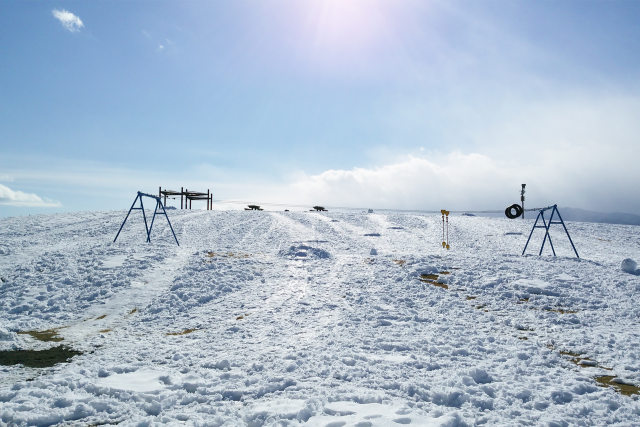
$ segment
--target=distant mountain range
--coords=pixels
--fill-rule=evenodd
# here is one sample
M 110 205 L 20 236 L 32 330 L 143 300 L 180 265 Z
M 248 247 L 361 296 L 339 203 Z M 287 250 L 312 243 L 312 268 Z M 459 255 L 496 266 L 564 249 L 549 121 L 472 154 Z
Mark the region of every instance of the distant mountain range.
M 558 209 L 564 220 L 569 221 L 576 221 L 602 223 L 633 225 L 640 225 L 640 215 L 625 213 L 605 213 L 567 207 L 559 207 Z

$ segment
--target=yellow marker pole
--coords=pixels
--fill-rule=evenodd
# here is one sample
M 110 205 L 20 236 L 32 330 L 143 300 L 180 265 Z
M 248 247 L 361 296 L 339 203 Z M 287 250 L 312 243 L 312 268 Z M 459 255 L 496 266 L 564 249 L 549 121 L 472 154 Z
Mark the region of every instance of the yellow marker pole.
M 450 249 L 450 246 L 448 242 L 448 233 L 449 229 L 448 224 L 448 215 L 451 212 L 443 209 L 441 211 L 443 223 L 443 236 L 442 247 L 448 249 L 446 250 Z M 445 215 L 446 217 L 446 242 L 445 239 Z
M 446 249 L 449 250 L 450 248 L 448 235 L 449 233 L 449 227 L 448 216 L 449 212 L 447 212 L 446 220 L 447 236 L 447 240 Z
M 442 247 L 444 248 L 446 247 L 445 236 L 445 212 L 447 212 L 443 209 L 441 210 L 442 218 L 442 231 L 443 235 L 442 240 Z

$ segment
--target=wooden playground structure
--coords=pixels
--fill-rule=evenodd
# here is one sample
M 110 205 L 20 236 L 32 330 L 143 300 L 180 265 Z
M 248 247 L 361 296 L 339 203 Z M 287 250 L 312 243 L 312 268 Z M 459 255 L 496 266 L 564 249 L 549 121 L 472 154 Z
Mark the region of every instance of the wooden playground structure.
M 191 191 L 183 187 L 178 191 L 163 189 L 159 186 L 159 192 L 158 197 L 164 197 L 164 205 L 166 206 L 167 197 L 174 198 L 174 199 L 180 196 L 180 209 L 192 209 L 192 200 L 207 200 L 207 210 L 212 210 L 213 193 L 208 189 L 206 193 L 203 192 Z

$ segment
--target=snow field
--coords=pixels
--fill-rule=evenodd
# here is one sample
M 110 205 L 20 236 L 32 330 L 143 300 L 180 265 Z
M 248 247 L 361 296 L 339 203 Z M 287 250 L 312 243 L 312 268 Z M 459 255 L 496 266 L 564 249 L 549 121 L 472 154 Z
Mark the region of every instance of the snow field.
M 537 257 L 543 233 L 537 229 L 526 255 L 520 256 L 533 221 L 450 216 L 450 251 L 442 250 L 441 216 L 402 213 L 170 211 L 170 217 L 182 246 L 176 247 L 164 222 L 155 223 L 151 244 L 144 243 L 144 225 L 133 215 L 115 245 L 111 242 L 124 216 L 120 211 L 0 219 L 0 350 L 46 348 L 60 343 L 41 342 L 16 332 L 55 329 L 65 344 L 85 353 L 47 369 L 0 366 L 0 421 L 7 424 L 42 425 L 66 422 L 139 424 L 184 422 L 201 425 L 431 425 L 592 424 L 640 422 L 638 395 L 627 396 L 597 384 L 594 377 L 607 374 L 630 384 L 640 385 L 638 355 L 640 278 L 620 268 L 623 258 L 640 259 L 640 241 L 636 227 L 578 223 L 567 224 L 582 259 L 576 259 L 560 229 L 551 229 L 558 257 L 552 257 L 547 243 L 543 257 Z M 424 274 L 432 274 L 449 289 L 418 280 Z

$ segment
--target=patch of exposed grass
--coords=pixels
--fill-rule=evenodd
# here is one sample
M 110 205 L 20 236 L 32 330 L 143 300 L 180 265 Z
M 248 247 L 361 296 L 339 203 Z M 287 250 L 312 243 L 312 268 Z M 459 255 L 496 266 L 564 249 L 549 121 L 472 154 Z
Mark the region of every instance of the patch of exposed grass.
M 435 274 L 421 274 L 419 280 L 425 283 L 428 283 L 433 285 L 444 289 L 448 289 L 448 285 L 442 282 L 437 281 L 439 275 Z
M 105 314 L 102 315 L 97 317 L 96 320 L 100 320 L 105 318 L 108 316 Z
M 199 330 L 201 330 L 197 328 L 192 328 L 194 329 L 186 329 L 182 331 L 178 332 L 169 332 L 165 334 L 168 336 L 176 336 L 189 334 Z
M 130 315 L 131 315 L 137 312 L 138 311 L 137 307 L 135 308 L 134 308 L 127 314 Z
M 599 366 L 597 362 L 588 357 L 575 357 L 569 360 L 571 361 L 571 362 L 581 367 L 594 367 Z
M 474 300 L 478 297 L 476 296 L 466 296 L 466 300 Z
M 596 367 L 607 370 L 613 370 L 610 368 L 604 367 L 599 365 L 599 363 L 588 357 L 584 357 L 579 353 L 574 352 L 565 350 L 559 352 L 561 355 L 570 357 L 570 361 L 576 365 L 582 367 Z
M 578 312 L 577 310 L 573 310 L 560 308 L 545 308 L 544 311 L 553 312 L 561 314 L 574 314 Z
M 447 275 L 452 274 L 448 271 L 442 271 L 438 273 L 441 275 Z
M 628 396 L 640 394 L 640 387 L 633 385 L 624 383 L 619 380 L 614 376 L 599 376 L 594 379 L 600 387 L 611 387 L 618 392 L 623 395 Z
M 448 289 L 449 288 L 447 284 L 440 282 L 431 282 L 433 285 L 444 289 Z
M 50 329 L 42 331 L 18 331 L 17 334 L 24 335 L 28 335 L 37 340 L 45 342 L 58 342 L 63 341 L 63 338 L 58 335 L 59 328 L 53 328 L 55 329 Z
M 83 353 L 61 345 L 45 350 L 18 350 L 0 351 L 0 365 L 16 365 L 20 364 L 26 367 L 37 368 L 42 368 L 54 366 L 55 364 L 68 362 L 73 357 Z
M 106 329 L 101 330 L 98 332 L 103 333 L 108 333 L 112 331 L 112 329 L 108 328 Z

